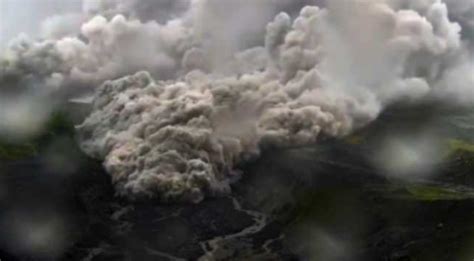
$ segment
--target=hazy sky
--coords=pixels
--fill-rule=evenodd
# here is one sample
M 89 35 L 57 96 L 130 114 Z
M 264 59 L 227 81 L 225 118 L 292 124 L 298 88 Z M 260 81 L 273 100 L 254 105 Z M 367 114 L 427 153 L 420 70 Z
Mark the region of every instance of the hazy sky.
M 21 33 L 26 33 L 30 35 L 37 35 L 41 25 L 41 21 L 47 17 L 56 14 L 62 14 L 81 11 L 81 0 L 0 0 L 0 46 L 4 46 L 11 38 Z

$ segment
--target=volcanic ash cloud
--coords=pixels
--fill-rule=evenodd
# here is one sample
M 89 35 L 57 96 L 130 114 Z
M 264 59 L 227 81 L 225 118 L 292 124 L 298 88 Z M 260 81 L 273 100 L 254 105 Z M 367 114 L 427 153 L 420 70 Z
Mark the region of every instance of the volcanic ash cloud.
M 370 0 L 327 1 L 326 7 L 307 6 L 300 9 L 299 16 L 282 12 L 267 24 L 267 18 L 281 8 L 296 9 L 291 1 L 231 1 L 225 6 L 222 1 L 206 0 L 183 1 L 175 5 L 162 0 L 159 6 L 170 6 L 170 13 L 142 6 L 154 6 L 152 1 L 86 1 L 85 21 L 79 35 L 41 41 L 18 41 L 10 48 L 7 62 L 0 65 L 0 85 L 8 79 L 10 89 L 22 89 L 33 81 L 43 89 L 61 90 L 97 86 L 92 113 L 77 129 L 81 146 L 86 153 L 103 161 L 106 169 L 111 176 L 119 194 L 132 198 L 155 197 L 167 201 L 201 201 L 205 196 L 229 192 L 229 181 L 239 175 L 234 166 L 249 157 L 257 157 L 261 148 L 277 148 L 314 144 L 322 134 L 335 137 L 343 136 L 375 119 L 386 106 L 400 101 L 415 102 L 428 98 L 440 103 L 469 104 L 474 97 L 473 58 L 472 9 L 465 8 L 471 1 L 411 0 Z M 54 27 L 54 19 L 47 26 Z
M 134 198 L 158 196 L 162 200 L 199 201 L 207 194 L 229 193 L 228 180 L 239 174 L 232 167 L 244 158 L 258 155 L 259 146 L 264 144 L 278 146 L 306 145 L 315 142 L 321 131 L 335 135 L 342 133 L 346 124 L 345 120 L 316 105 L 292 100 L 286 92 L 280 91 L 282 87 L 275 82 L 266 80 L 264 75 L 251 75 L 241 78 L 208 79 L 203 74 L 191 75 L 186 81 L 170 82 L 154 82 L 148 73 L 143 72 L 114 81 L 105 83 L 98 91 L 94 104 L 94 111 L 78 129 L 79 137 L 83 150 L 90 155 L 104 160 L 104 166 L 111 175 L 119 193 Z
M 103 84 L 97 93 L 93 113 L 79 128 L 83 149 L 88 153 L 102 159 L 107 170 L 111 174 L 120 194 L 136 197 L 147 196 L 170 200 L 199 201 L 206 195 L 229 191 L 228 182 L 236 172 L 232 167 L 247 156 L 258 155 L 259 149 L 266 146 L 279 147 L 314 144 L 321 133 L 333 136 L 341 136 L 375 118 L 383 106 L 402 98 L 417 99 L 430 93 L 432 77 L 443 77 L 442 73 L 433 72 L 432 63 L 444 63 L 452 54 L 461 50 L 460 26 L 448 20 L 446 6 L 438 1 L 426 6 L 422 14 L 413 10 L 397 10 L 388 4 L 349 0 L 347 4 L 333 4 L 326 11 L 315 7 L 305 7 L 294 21 L 285 13 L 279 14 L 267 27 L 264 47 L 236 53 L 225 66 L 237 71 L 238 64 L 252 64 L 257 70 L 236 75 L 202 73 L 210 67 L 206 62 L 208 50 L 196 48 L 183 58 L 196 69 L 176 81 L 155 81 L 145 72 Z M 430 63 L 413 59 L 422 53 Z M 248 59 L 256 56 L 263 57 L 259 63 Z M 345 14 L 350 10 L 355 14 L 349 18 Z M 244 55 L 251 51 L 255 55 Z M 416 72 L 423 69 L 423 75 Z

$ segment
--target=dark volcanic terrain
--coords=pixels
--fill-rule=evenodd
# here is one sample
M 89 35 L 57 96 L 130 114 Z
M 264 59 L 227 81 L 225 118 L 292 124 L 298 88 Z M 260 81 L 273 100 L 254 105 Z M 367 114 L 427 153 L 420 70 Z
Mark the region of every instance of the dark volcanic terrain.
M 454 156 L 442 177 L 437 181 L 410 184 L 391 182 L 375 173 L 365 162 L 360 146 L 328 140 L 314 148 L 292 149 L 265 153 L 262 158 L 243 167 L 245 177 L 234 185 L 232 196 L 208 199 L 198 204 L 164 204 L 157 202 L 142 202 L 130 203 L 116 197 L 107 175 L 98 163 L 81 157 L 83 164 L 71 173 L 63 173 L 50 169 L 42 157 L 36 157 L 1 164 L 2 184 L 7 190 L 2 200 L 1 231 L 8 231 L 0 236 L 2 260 L 271 260 L 471 260 L 474 255 L 474 192 L 470 186 L 474 185 L 470 176 L 470 156 L 464 153 Z M 9 231 L 14 229 L 16 220 L 26 216 L 40 220 L 53 217 L 61 219 L 64 224 L 61 245 L 40 250 L 24 248 Z

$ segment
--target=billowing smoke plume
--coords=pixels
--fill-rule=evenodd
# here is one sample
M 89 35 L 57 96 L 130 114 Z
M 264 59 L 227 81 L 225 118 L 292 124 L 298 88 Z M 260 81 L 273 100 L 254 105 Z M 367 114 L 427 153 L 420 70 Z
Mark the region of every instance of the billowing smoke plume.
M 229 191 L 228 181 L 237 175 L 233 166 L 246 158 L 256 156 L 262 148 L 305 145 L 317 142 L 320 135 L 343 136 L 375 119 L 386 106 L 400 101 L 415 102 L 428 99 L 446 103 L 467 104 L 474 98 L 473 29 L 471 1 L 411 0 L 376 0 L 329 1 L 325 7 L 312 5 L 306 1 L 219 1 L 215 0 L 173 1 L 105 1 L 86 1 L 83 17 L 90 17 L 82 24 L 79 36 L 67 36 L 38 42 L 24 39 L 17 40 L 8 51 L 0 71 L 0 87 L 6 89 L 28 88 L 32 84 L 48 90 L 91 89 L 106 81 L 96 92 L 92 113 L 78 129 L 79 138 L 84 151 L 90 155 L 102 159 L 120 194 L 132 197 L 158 197 L 164 200 L 199 201 L 206 195 Z M 271 22 L 271 17 L 280 10 L 289 10 L 276 15 Z M 294 15 L 295 5 L 300 12 Z

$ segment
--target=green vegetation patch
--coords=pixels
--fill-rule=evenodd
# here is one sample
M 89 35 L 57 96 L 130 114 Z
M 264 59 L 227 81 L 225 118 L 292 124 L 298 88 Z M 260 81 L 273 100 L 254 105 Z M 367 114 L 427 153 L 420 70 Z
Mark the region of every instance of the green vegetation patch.
M 414 199 L 428 201 L 451 200 L 458 200 L 469 199 L 474 198 L 474 192 L 463 191 L 456 189 L 452 188 L 442 187 L 427 185 L 409 185 L 405 187 L 408 192 Z
M 371 189 L 382 196 L 389 198 L 393 198 L 405 200 L 431 201 L 454 200 L 459 200 L 474 199 L 474 191 L 468 190 L 464 188 L 451 187 L 447 186 L 428 184 L 392 184 L 394 185 L 381 186 Z
M 456 139 L 452 139 L 448 140 L 448 148 L 450 153 L 461 152 L 463 152 L 474 153 L 474 144 L 462 140 Z
M 59 112 L 54 112 L 45 125 L 44 131 L 40 133 L 36 136 L 18 143 L 14 143 L 0 139 L 0 160 L 8 161 L 9 160 L 19 160 L 37 155 L 43 147 L 54 139 L 60 136 L 68 136 L 72 137 L 74 134 L 74 126 L 65 113 Z
M 38 150 L 37 146 L 34 144 L 30 143 L 18 144 L 14 144 L 0 143 L 0 160 L 12 160 L 24 158 L 33 156 L 37 154 Z

